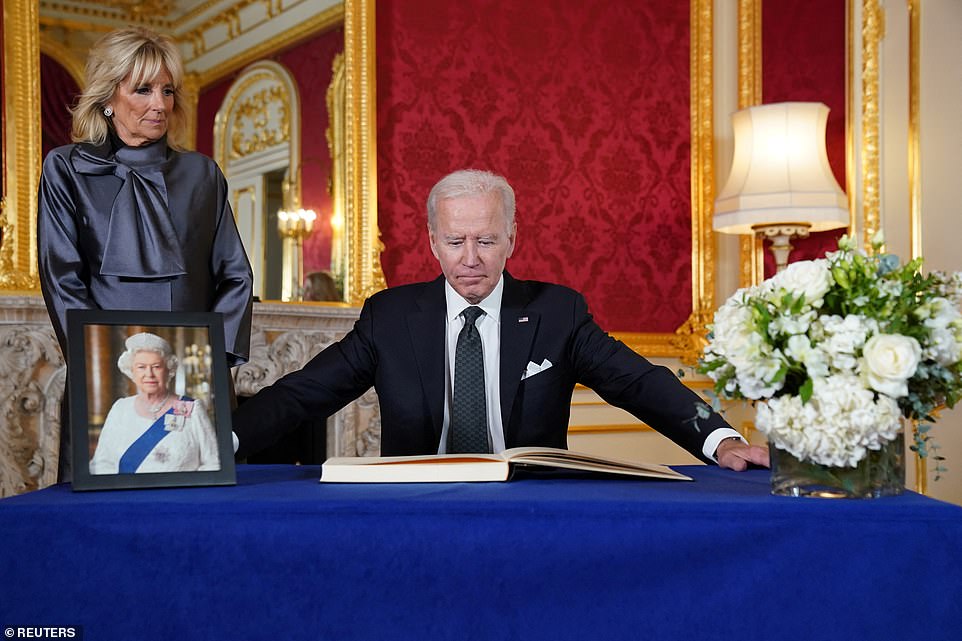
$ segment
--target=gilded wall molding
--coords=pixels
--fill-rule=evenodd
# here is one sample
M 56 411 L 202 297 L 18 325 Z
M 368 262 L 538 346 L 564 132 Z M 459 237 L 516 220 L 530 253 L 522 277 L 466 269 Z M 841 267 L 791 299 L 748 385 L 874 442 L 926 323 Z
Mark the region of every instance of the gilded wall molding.
M 3 127 L 3 200 L 0 206 L 0 231 L 3 240 L 0 249 L 0 290 L 37 291 L 39 286 L 36 246 L 37 193 L 40 173 L 40 122 L 39 43 L 38 9 L 35 0 L 4 0 L 3 76 L 4 84 Z
M 692 236 L 692 313 L 686 321 L 669 339 L 665 356 L 676 356 L 689 365 L 695 364 L 702 352 L 715 309 L 714 300 L 714 268 L 715 255 L 712 219 L 715 190 L 714 178 L 713 51 L 713 2 L 709 0 L 691 0 L 690 8 L 691 146 L 691 214 Z M 649 335 L 652 339 L 648 345 L 648 354 L 658 353 L 658 335 Z
M 921 182 L 920 117 L 920 88 L 921 74 L 920 70 L 921 4 L 920 0 L 907 0 L 909 17 L 909 111 L 908 134 L 908 164 L 910 201 L 909 208 L 910 259 L 914 259 L 922 256 Z
M 379 257 L 383 249 L 377 222 L 376 115 L 375 0 L 346 0 L 344 20 L 345 42 L 345 104 L 346 132 L 345 147 L 346 161 L 345 208 L 352 235 L 350 266 L 344 285 L 346 302 L 359 306 L 367 296 L 387 287 Z
M 249 156 L 283 144 L 289 147 L 289 168 L 296 202 L 300 203 L 300 135 L 299 96 L 295 80 L 288 70 L 278 63 L 271 61 L 261 61 L 250 66 L 237 78 L 228 91 L 215 118 L 214 133 L 215 160 L 230 178 L 232 164 Z
M 232 133 L 228 142 L 228 156 L 230 160 L 235 160 L 290 141 L 291 135 L 291 109 L 289 92 L 282 85 L 276 84 L 259 90 L 251 95 L 244 96 L 230 111 L 232 121 L 230 125 Z M 278 112 L 274 118 L 271 112 L 275 107 Z
M 266 57 L 312 35 L 328 30 L 342 23 L 345 13 L 345 5 L 340 3 L 314 15 L 282 33 L 259 42 L 254 46 L 230 58 L 199 73 L 199 86 L 204 87 L 256 61 Z M 203 34 L 195 31 L 186 36 L 177 36 L 192 43 L 194 47 L 202 47 L 203 51 L 208 51 L 204 42 Z M 237 37 L 243 37 L 242 33 Z
M 880 213 L 880 148 L 879 77 L 880 69 L 879 46 L 884 30 L 884 16 L 878 0 L 862 0 L 861 47 L 861 81 L 862 107 L 861 120 L 862 140 L 861 155 L 863 244 L 869 248 L 873 236 L 881 228 Z
M 761 104 L 762 98 L 762 0 L 739 0 L 738 11 L 738 108 L 742 109 Z M 753 235 L 742 235 L 740 239 L 739 252 L 740 259 L 739 280 L 739 287 L 749 287 L 763 280 L 763 242 Z
M 762 103 L 762 0 L 739 0 L 738 11 L 738 104 L 739 110 Z
M 347 219 L 345 209 L 346 169 L 345 143 L 346 133 L 345 110 L 345 57 L 343 52 L 336 55 L 332 63 L 332 79 L 325 96 L 329 117 L 329 125 L 325 133 L 327 139 L 329 156 L 331 160 L 331 172 L 328 184 L 328 191 L 331 198 L 332 209 L 331 218 L 331 271 L 342 292 L 346 292 L 345 282 L 348 271 L 347 259 L 350 254 L 351 231 L 346 224 Z

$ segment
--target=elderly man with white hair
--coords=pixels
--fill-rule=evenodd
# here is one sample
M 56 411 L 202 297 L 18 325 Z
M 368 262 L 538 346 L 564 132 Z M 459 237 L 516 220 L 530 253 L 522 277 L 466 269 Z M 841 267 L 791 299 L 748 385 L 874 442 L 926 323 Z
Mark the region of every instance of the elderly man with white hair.
M 215 433 L 202 401 L 173 393 L 168 387 L 176 372 L 178 360 L 169 343 L 159 336 L 149 333 L 138 333 L 127 338 L 124 351 L 118 359 L 118 368 L 136 385 L 136 394 L 117 400 L 108 413 L 90 464 L 90 474 L 117 474 L 217 470 L 220 466 Z

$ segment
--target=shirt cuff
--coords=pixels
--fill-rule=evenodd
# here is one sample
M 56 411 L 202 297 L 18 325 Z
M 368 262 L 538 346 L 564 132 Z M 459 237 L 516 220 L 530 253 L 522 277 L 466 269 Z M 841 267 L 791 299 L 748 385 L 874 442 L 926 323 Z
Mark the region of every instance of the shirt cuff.
M 231 432 L 233 448 L 233 453 L 236 454 L 239 448 L 239 440 L 235 433 Z
M 723 427 L 715 430 L 709 434 L 704 443 L 702 451 L 704 456 L 717 464 L 717 460 L 714 455 L 721 441 L 728 438 L 736 437 L 746 444 L 749 442 L 735 430 L 728 427 Z

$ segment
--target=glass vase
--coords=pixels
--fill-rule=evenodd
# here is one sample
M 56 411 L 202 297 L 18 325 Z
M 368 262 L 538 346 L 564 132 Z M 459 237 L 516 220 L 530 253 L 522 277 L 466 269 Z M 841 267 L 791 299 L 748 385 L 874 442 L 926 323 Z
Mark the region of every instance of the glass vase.
M 875 498 L 898 495 L 903 492 L 905 483 L 904 450 L 904 440 L 901 432 L 894 440 L 886 444 L 878 451 L 869 450 L 866 456 L 854 467 L 833 467 L 806 461 L 800 461 L 788 452 L 770 444 L 772 494 L 800 497 L 837 498 Z

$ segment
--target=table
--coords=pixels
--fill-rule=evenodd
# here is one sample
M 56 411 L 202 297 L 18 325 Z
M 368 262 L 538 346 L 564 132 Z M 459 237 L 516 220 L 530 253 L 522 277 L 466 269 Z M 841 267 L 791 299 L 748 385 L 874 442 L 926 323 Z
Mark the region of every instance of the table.
M 236 487 L 163 489 L 77 493 L 62 485 L 0 501 L 0 626 L 82 625 L 85 639 L 332 639 L 800 639 L 958 639 L 962 625 L 962 508 L 910 493 L 880 500 L 821 500 L 770 496 L 767 471 L 737 473 L 704 466 L 679 467 L 696 482 L 600 479 L 595 477 L 521 478 L 507 483 L 362 485 L 320 484 L 318 466 L 240 466 Z

